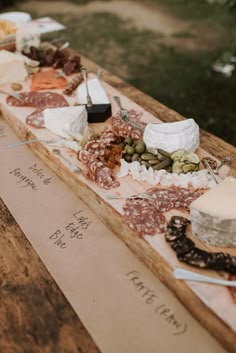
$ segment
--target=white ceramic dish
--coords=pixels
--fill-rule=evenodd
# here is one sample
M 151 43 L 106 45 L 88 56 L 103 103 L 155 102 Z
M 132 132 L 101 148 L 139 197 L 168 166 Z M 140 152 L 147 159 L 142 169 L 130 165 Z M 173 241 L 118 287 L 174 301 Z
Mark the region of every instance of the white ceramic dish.
M 22 24 L 29 22 L 31 19 L 31 15 L 25 12 L 8 12 L 0 14 L 0 20 L 7 20 L 13 22 L 16 26 L 20 26 Z

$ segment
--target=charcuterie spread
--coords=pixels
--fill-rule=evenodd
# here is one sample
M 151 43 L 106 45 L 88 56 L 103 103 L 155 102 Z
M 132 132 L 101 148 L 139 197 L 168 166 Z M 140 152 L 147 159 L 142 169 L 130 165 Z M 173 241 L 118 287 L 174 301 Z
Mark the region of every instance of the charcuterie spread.
M 236 181 L 228 178 L 229 169 L 200 148 L 200 132 L 198 124 L 192 119 L 169 123 L 162 122 L 94 75 L 89 74 L 84 83 L 81 71 L 81 62 L 79 54 L 72 54 L 66 49 L 61 50 L 43 45 L 41 48 L 31 47 L 26 56 L 18 53 L 0 52 L 0 89 L 8 95 L 0 94 L 1 110 L 6 119 L 21 137 L 27 136 L 33 139 L 53 141 L 49 143 L 41 143 L 39 148 L 33 143 L 28 145 L 40 155 L 43 150 L 42 159 L 71 186 L 75 191 L 130 247 L 134 252 L 138 246 L 137 254 L 158 274 L 158 268 L 161 258 L 172 269 L 179 264 L 221 272 L 217 276 L 234 279 L 236 275 L 236 253 L 233 248 L 236 244 L 236 221 L 235 208 L 232 210 Z M 232 314 L 225 318 L 222 307 L 217 307 L 217 301 L 207 304 L 202 291 L 190 284 L 189 287 L 209 308 L 235 332 L 236 328 L 236 309 L 235 290 L 223 288 L 219 289 L 223 297 L 223 302 Z M 92 104 L 111 104 L 112 115 L 102 123 L 90 123 L 88 117 Z M 69 168 L 67 162 L 53 155 L 53 149 L 55 145 L 60 149 L 61 155 L 78 166 L 78 171 L 74 172 Z M 217 207 L 217 201 L 225 192 L 229 195 L 222 207 Z M 15 78 L 8 72 L 4 75 L 5 65 L 19 71 Z M 211 248 L 212 243 L 215 246 L 231 246 L 231 253 L 223 249 Z M 117 95 L 126 109 L 118 109 Z M 204 160 L 208 163 L 213 174 L 205 167 Z M 218 229 L 220 218 L 222 231 Z M 190 229 L 193 222 L 193 235 Z M 205 228 L 196 224 L 203 223 Z M 209 293 L 213 289 L 209 284 Z M 218 232 L 213 229 L 215 224 Z

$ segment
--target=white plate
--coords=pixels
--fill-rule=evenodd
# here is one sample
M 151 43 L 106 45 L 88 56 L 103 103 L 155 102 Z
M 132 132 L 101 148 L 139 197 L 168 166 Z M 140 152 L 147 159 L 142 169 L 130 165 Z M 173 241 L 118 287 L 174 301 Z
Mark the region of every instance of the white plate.
M 7 20 L 12 22 L 17 26 L 18 26 L 27 22 L 31 20 L 31 15 L 25 12 L 8 12 L 0 14 L 0 20 Z

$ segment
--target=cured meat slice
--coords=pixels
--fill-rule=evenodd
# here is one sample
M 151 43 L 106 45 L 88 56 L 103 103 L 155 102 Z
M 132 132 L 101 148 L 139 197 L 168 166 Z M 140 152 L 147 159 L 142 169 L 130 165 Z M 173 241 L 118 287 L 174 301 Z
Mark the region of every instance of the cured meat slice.
M 166 225 L 166 220 L 164 214 L 160 213 L 155 205 L 151 200 L 142 198 L 138 198 L 137 194 L 137 198 L 127 199 L 127 200 L 123 208 L 124 212 L 124 216 L 126 221 L 131 229 L 136 231 L 140 236 L 144 236 L 145 234 L 152 235 L 156 234 L 157 231 L 161 232 L 165 231 Z
M 96 174 L 96 178 L 95 180 L 98 185 L 102 188 L 109 190 L 113 188 L 119 187 L 120 184 L 119 183 L 114 177 L 111 170 L 107 167 L 101 166 L 103 167 L 99 168 Z
M 202 249 L 196 247 L 193 241 L 187 237 L 186 233 L 186 229 L 189 221 L 183 217 L 177 216 L 173 216 L 167 226 L 167 230 L 165 236 L 166 241 L 170 244 L 172 248 L 176 253 L 178 260 L 194 267 L 220 271 L 224 271 L 235 275 L 229 278 L 236 278 L 236 257 L 226 253 L 220 252 L 209 252 Z M 233 296 L 236 300 L 236 292 L 234 287 L 233 292 Z
M 70 81 L 67 85 L 64 91 L 63 90 L 63 94 L 67 94 L 65 95 L 71 96 L 76 89 L 83 80 L 83 77 L 81 73 L 80 73 Z
M 12 106 L 19 107 L 34 107 L 38 109 L 52 108 L 63 107 L 68 106 L 68 103 L 63 96 L 57 93 L 51 92 L 23 92 L 19 94 L 23 100 L 24 101 L 20 101 L 12 96 L 8 96 L 6 100 L 7 104 Z
M 104 156 L 106 148 L 110 146 L 111 144 L 116 142 L 118 139 L 118 138 L 114 133 L 114 132 L 108 129 L 104 131 L 100 138 L 92 141 L 90 141 L 85 145 L 84 149 L 95 155 L 100 156 Z
M 34 91 L 46 89 L 64 89 L 67 83 L 67 81 L 64 77 L 60 76 L 58 76 L 58 72 L 54 69 L 52 68 L 46 71 L 40 71 L 36 73 L 32 76 L 31 86 L 30 87 L 31 91 Z
M 191 202 L 197 198 L 204 192 L 203 190 L 195 192 L 194 190 L 172 186 L 167 188 L 159 188 L 155 187 L 147 190 L 146 194 L 152 197 L 153 199 L 142 198 L 137 195 L 137 198 L 131 198 L 127 200 L 123 208 L 124 212 L 124 217 L 131 229 L 136 230 L 140 236 L 147 235 L 153 235 L 167 231 L 166 230 L 166 224 L 167 222 L 164 213 L 165 213 L 173 209 L 184 209 L 189 212 L 188 206 Z M 191 242 L 185 242 L 184 249 L 189 249 L 193 248 Z M 186 250 L 182 252 L 178 250 L 181 254 L 186 252 Z
M 81 150 L 78 154 L 78 159 L 86 165 L 87 169 L 87 174 L 86 172 L 87 177 L 96 182 L 99 186 L 100 187 L 107 190 L 118 187 L 120 185 L 113 175 L 112 171 L 110 168 L 106 167 L 102 161 L 98 159 L 96 155 L 91 153 L 90 152 L 85 150 Z
M 32 113 L 26 118 L 26 123 L 31 126 L 37 128 L 44 128 L 44 119 L 43 110 L 37 110 Z
M 126 137 L 130 137 L 135 140 L 140 139 L 142 139 L 143 135 L 143 131 L 140 130 L 134 127 L 128 123 L 123 121 L 121 117 L 120 111 L 115 117 L 112 117 L 112 123 L 113 131 L 119 136 L 126 138 Z M 130 110 L 129 113 L 129 119 L 133 122 L 141 126 L 141 127 L 145 127 L 145 125 L 141 120 L 142 114 L 134 110 Z

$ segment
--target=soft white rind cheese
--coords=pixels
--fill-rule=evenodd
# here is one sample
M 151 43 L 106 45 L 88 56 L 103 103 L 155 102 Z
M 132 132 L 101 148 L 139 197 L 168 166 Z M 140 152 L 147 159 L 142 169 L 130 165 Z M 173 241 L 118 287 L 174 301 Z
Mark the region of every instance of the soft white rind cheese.
M 144 135 L 143 138 L 148 150 L 152 150 L 161 149 L 170 153 L 171 153 L 180 149 L 184 149 L 189 153 L 194 152 L 199 146 L 199 127 L 193 119 L 189 119 L 181 121 L 170 123 L 164 123 L 156 124 L 148 123 L 144 131 Z
M 90 79 L 87 81 L 88 85 L 89 94 L 90 94 L 92 101 L 93 104 L 108 104 L 110 103 L 107 95 L 102 85 L 98 79 L 94 78 L 95 79 Z M 85 83 L 81 83 L 83 84 L 80 84 L 77 90 L 77 98 L 80 104 L 87 104 L 87 93 Z
M 236 246 L 236 180 L 227 180 L 227 179 L 222 182 L 193 202 L 190 206 L 190 213 L 191 217 L 193 234 L 201 240 L 208 244 L 218 246 Z
M 49 108 L 44 110 L 44 123 L 46 128 L 56 134 L 65 138 L 68 138 L 68 135 L 63 131 L 65 130 L 69 131 L 83 135 L 84 131 L 88 124 L 88 117 L 86 108 L 83 106 L 72 106 L 74 107 Z
M 127 162 L 123 159 L 121 159 L 121 164 L 120 169 L 116 176 L 120 178 L 129 175 L 131 175 L 134 180 L 144 181 L 151 185 L 155 185 L 159 184 L 163 186 L 169 186 L 173 185 L 175 186 L 186 187 L 186 188 L 190 186 L 195 189 L 204 188 L 210 188 L 215 186 L 216 184 L 213 178 L 211 177 L 206 169 L 201 170 L 191 173 L 184 174 L 170 173 L 165 170 L 154 170 L 151 167 L 147 169 L 146 165 L 142 165 L 137 161 L 130 163 Z
M 27 72 L 24 63 L 25 61 L 23 55 L 22 57 L 15 54 L 11 52 L 5 50 L 1 50 L 0 53 L 0 85 L 1 85 L 14 82 L 19 82 L 25 80 L 27 77 Z

